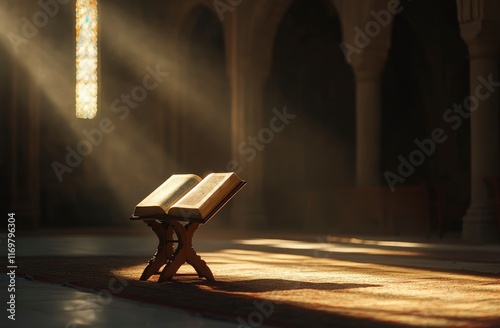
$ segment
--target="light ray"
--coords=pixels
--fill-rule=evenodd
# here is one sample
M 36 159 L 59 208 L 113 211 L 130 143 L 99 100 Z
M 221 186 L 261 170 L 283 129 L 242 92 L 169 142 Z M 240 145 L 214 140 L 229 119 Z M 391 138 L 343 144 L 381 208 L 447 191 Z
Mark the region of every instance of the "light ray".
M 164 171 L 177 166 L 175 159 L 162 147 L 161 143 L 153 142 L 146 135 L 139 133 L 132 118 L 121 121 L 119 116 L 109 111 L 104 111 L 101 120 L 82 120 L 76 119 L 74 112 L 67 109 L 74 107 L 75 95 L 74 73 L 75 63 L 72 55 L 74 48 L 72 44 L 62 48 L 58 39 L 39 36 L 20 46 L 18 54 L 7 38 L 0 38 L 0 48 L 4 48 L 12 57 L 26 77 L 34 82 L 50 105 L 41 117 L 42 122 L 57 117 L 62 119 L 61 123 L 68 127 L 71 134 L 61 141 L 61 145 L 70 147 L 76 151 L 79 142 L 89 139 L 82 133 L 83 130 L 92 131 L 99 128 L 99 124 L 102 119 L 109 119 L 117 130 L 104 135 L 101 144 L 93 146 L 91 154 L 82 158 L 81 166 L 85 164 L 87 168 L 79 166 L 72 168 L 74 172 L 64 174 L 64 181 L 61 185 L 62 189 L 67 188 L 63 185 L 72 174 L 81 174 L 82 170 L 91 170 L 99 175 L 93 181 L 102 181 L 113 191 L 117 206 L 116 211 L 130 212 L 137 201 L 143 198 L 145 193 L 166 179 Z M 6 4 L 0 3 L 0 32 L 16 31 L 17 18 L 25 14 L 17 8 L 6 8 Z M 115 92 L 103 92 L 101 96 L 103 104 L 109 104 L 120 95 L 120 89 Z M 49 159 L 67 165 L 65 152 Z M 113 85 L 121 85 L 120 77 L 111 76 L 106 79 Z M 132 181 L 141 187 L 130 187 Z M 129 92 L 128 88 L 122 92 Z M 57 139 L 50 142 L 57 143 Z

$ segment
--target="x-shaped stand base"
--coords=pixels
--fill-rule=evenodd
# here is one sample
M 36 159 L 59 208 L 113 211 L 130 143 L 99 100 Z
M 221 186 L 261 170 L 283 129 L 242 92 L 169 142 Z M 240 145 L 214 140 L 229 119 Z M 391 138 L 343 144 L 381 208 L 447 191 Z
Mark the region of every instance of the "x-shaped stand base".
M 159 241 L 157 251 L 149 261 L 139 280 L 147 280 L 153 275 L 157 274 L 162 266 L 165 266 L 157 282 L 161 283 L 171 279 L 176 273 L 179 268 L 186 262 L 194 268 L 200 278 L 204 277 L 210 281 L 215 281 L 212 273 L 210 269 L 193 248 L 192 242 L 193 234 L 199 228 L 199 223 L 189 223 L 185 225 L 175 220 L 166 221 L 148 220 L 143 220 L 155 233 L 158 237 Z M 177 240 L 172 239 L 175 232 Z M 177 247 L 174 251 L 174 243 L 177 243 Z

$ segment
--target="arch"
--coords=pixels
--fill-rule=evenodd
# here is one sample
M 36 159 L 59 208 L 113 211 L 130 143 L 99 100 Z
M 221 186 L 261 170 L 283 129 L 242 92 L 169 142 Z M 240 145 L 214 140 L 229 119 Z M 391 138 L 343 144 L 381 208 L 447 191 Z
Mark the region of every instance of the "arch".
M 406 2 L 403 11 L 395 17 L 392 35 L 392 42 L 383 78 L 382 115 L 382 169 L 398 173 L 399 155 L 407 159 L 410 153 L 419 148 L 414 141 L 432 138 L 432 133 L 436 128 L 443 129 L 448 138 L 444 143 L 437 145 L 432 154 L 426 155 L 424 163 L 415 168 L 415 172 L 405 179 L 404 185 L 416 185 L 426 182 L 438 183 L 444 187 L 447 193 L 447 200 L 449 207 L 461 203 L 467 204 L 469 196 L 470 170 L 470 132 L 468 124 L 463 124 L 459 130 L 453 130 L 448 122 L 443 118 L 443 114 L 455 104 L 462 104 L 469 91 L 469 71 L 466 45 L 461 38 L 457 17 L 456 1 L 450 0 L 437 2 L 426 0 L 417 2 Z M 460 220 L 462 215 L 455 215 L 455 219 Z
M 204 9 L 208 11 L 215 17 L 217 16 L 212 0 L 196 0 L 190 1 L 179 0 L 171 2 L 167 10 L 166 20 L 166 24 L 170 26 L 172 30 L 178 36 L 179 33 L 184 33 L 192 29 L 195 22 L 193 19 L 194 15 L 192 14 L 201 9 Z M 223 27 L 224 25 L 222 21 L 221 23 Z M 225 30 L 224 26 L 223 30 Z
M 269 73 L 272 61 L 272 51 L 276 37 L 278 32 L 278 28 L 283 20 L 294 0 L 283 0 L 273 2 L 273 6 L 261 6 L 255 5 L 249 9 L 249 14 L 242 18 L 241 25 L 249 26 L 248 31 L 244 34 L 239 33 L 241 53 L 250 55 L 247 56 L 254 59 L 254 63 L 259 65 L 266 76 L 266 78 Z M 332 0 L 321 0 L 320 3 L 326 9 L 328 13 L 338 13 L 336 3 Z M 337 16 L 339 20 L 341 16 Z M 257 48 L 255 45 L 259 45 Z
M 272 53 L 272 63 L 266 89 L 264 109 L 264 124 L 272 118 L 272 107 L 281 110 L 286 105 L 288 112 L 297 115 L 297 119 L 293 121 L 266 146 L 265 159 L 265 172 L 273 172 L 265 178 L 267 198 L 269 202 L 268 210 L 273 218 L 285 218 L 290 225 L 293 220 L 296 226 L 307 225 L 311 219 L 305 215 L 313 204 L 320 204 L 333 194 L 334 188 L 348 187 L 353 183 L 355 114 L 354 107 L 354 76 L 339 46 L 342 36 L 341 23 L 336 10 L 330 1 L 318 1 L 294 0 L 290 5 L 277 30 Z M 283 213 L 272 213 L 277 209 L 287 208 L 291 212 Z M 316 220 L 326 220 L 326 213 L 318 214 Z
M 397 173 L 400 155 L 406 157 L 416 146 L 414 142 L 415 138 L 421 140 L 429 134 L 427 121 L 427 113 L 432 105 L 432 97 L 425 86 L 431 73 L 429 64 L 425 55 L 423 46 L 410 22 L 403 15 L 397 15 L 394 20 L 389 53 L 382 80 L 381 144 L 382 164 L 383 171 L 387 170 Z M 406 180 L 406 184 L 412 184 L 420 182 L 429 174 L 427 163 Z

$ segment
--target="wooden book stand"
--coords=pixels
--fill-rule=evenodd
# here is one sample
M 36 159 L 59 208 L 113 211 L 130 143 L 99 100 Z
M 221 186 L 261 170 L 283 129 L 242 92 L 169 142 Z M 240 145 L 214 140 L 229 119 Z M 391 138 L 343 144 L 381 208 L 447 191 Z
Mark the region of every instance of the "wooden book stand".
M 207 217 L 204 222 L 192 222 L 190 219 L 185 225 L 180 222 L 185 220 L 182 218 L 166 215 L 159 215 L 155 217 L 143 217 L 133 216 L 129 219 L 135 220 L 140 219 L 152 229 L 159 239 L 159 243 L 156 252 L 149 261 L 140 278 L 143 281 L 147 280 L 152 276 L 159 273 L 160 275 L 158 282 L 162 283 L 168 280 L 171 280 L 181 266 L 186 262 L 194 268 L 200 278 L 205 278 L 209 281 L 215 281 L 214 277 L 210 269 L 204 260 L 194 250 L 192 241 L 194 232 L 196 231 L 201 223 L 207 223 L 221 209 L 225 206 L 244 185 L 246 185 L 246 181 L 244 181 L 236 188 L 224 199 L 215 208 Z M 159 271 L 163 265 L 164 267 L 161 273 Z M 175 233 L 177 239 L 173 239 Z M 178 245 L 174 249 L 174 244 Z

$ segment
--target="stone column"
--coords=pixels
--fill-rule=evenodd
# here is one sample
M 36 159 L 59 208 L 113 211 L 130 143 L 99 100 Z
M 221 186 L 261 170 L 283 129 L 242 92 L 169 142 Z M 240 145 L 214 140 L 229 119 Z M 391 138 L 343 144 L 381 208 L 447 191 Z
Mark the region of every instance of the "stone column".
M 462 237 L 465 241 L 481 243 L 499 240 L 499 235 L 492 195 L 488 195 L 488 189 L 483 179 L 487 176 L 499 176 L 499 137 L 498 133 L 499 123 L 498 118 L 500 88 L 497 84 L 498 78 L 498 66 L 500 38 L 498 32 L 500 28 L 500 2 L 493 0 L 457 0 L 457 13 L 461 36 L 467 44 L 469 52 L 470 68 L 470 102 L 471 114 L 470 118 L 471 130 L 471 203 L 466 215 L 463 219 Z
M 498 84 L 498 59 L 500 55 L 499 43 L 489 40 L 475 40 L 468 42 L 470 61 L 470 79 L 471 115 L 470 119 L 471 129 L 471 204 L 463 221 L 463 231 L 462 236 L 464 240 L 474 242 L 491 242 L 499 239 L 498 229 L 492 195 L 488 195 L 488 190 L 483 178 L 491 176 L 498 176 L 500 172 L 499 164 L 499 136 L 498 132 L 499 124 L 499 100 L 500 88 Z
M 377 186 L 380 184 L 380 168 L 381 108 L 381 97 L 380 72 L 375 72 L 365 71 L 356 73 L 356 183 L 358 187 Z
M 343 36 L 343 41 L 340 46 L 346 57 L 347 62 L 351 64 L 356 78 L 356 187 L 377 187 L 381 185 L 380 159 L 381 153 L 381 78 L 387 59 L 391 43 L 391 36 L 394 15 L 403 9 L 398 9 L 399 0 L 373 0 L 371 1 L 360 1 L 348 6 L 339 12 L 341 17 Z
M 379 186 L 381 181 L 380 163 L 381 149 L 381 77 L 386 61 L 387 50 L 377 50 L 365 49 L 353 66 L 356 79 L 356 183 L 358 187 L 368 187 Z
M 264 158 L 263 152 L 257 151 L 253 157 L 245 151 L 249 147 L 249 137 L 256 136 L 260 129 L 263 128 L 262 117 L 263 92 L 266 75 L 260 64 L 249 61 L 258 56 L 246 53 L 243 48 L 245 44 L 244 39 L 238 37 L 238 24 L 237 15 L 233 14 L 231 18 L 231 30 L 228 45 L 228 69 L 230 77 L 231 97 L 231 158 L 226 165 L 226 171 L 236 171 L 242 179 L 247 180 L 248 183 L 231 204 L 231 226 L 238 228 L 261 228 L 267 226 L 267 220 L 264 207 L 264 174 L 263 170 Z
M 240 177 L 248 181 L 247 186 L 241 191 L 233 205 L 231 216 L 231 222 L 234 227 L 243 228 L 258 228 L 265 227 L 267 223 L 264 207 L 264 190 L 263 186 L 264 180 L 264 153 L 255 148 L 255 156 L 246 152 L 251 146 L 249 142 L 249 137 L 256 136 L 258 132 L 262 127 L 262 88 L 263 82 L 260 80 L 252 80 L 252 77 L 244 78 L 240 76 L 237 83 L 231 87 L 236 87 L 236 90 L 232 90 L 231 129 L 231 159 L 226 166 L 226 171 L 234 171 L 238 173 Z

